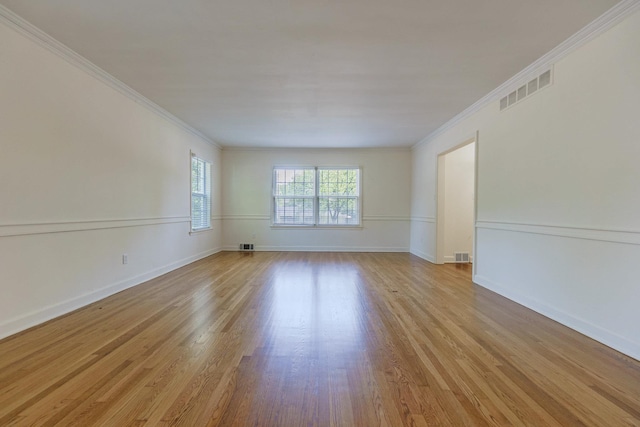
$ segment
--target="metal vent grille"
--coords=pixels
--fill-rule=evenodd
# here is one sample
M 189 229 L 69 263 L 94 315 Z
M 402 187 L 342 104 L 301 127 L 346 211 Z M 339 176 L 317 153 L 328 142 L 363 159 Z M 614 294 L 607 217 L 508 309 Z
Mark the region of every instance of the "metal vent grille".
M 470 257 L 468 252 L 455 252 L 454 254 L 456 263 L 469 263 L 470 261 Z
M 552 69 L 549 69 L 541 74 L 500 99 L 500 112 L 508 108 L 526 98 L 541 89 L 552 84 Z
M 239 246 L 239 250 L 242 251 L 253 251 L 254 249 L 254 244 L 250 243 L 241 243 Z

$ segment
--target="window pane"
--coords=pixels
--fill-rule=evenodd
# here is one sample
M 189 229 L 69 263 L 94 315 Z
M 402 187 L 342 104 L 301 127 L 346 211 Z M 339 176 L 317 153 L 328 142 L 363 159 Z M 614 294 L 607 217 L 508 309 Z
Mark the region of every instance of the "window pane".
M 202 160 L 198 159 L 198 178 L 199 176 L 198 183 L 198 192 L 203 193 L 205 192 L 205 182 L 206 176 L 204 170 L 204 163 Z
M 315 175 L 313 169 L 275 169 L 274 178 L 274 195 L 281 196 L 315 196 Z
M 275 199 L 275 218 L 274 223 L 278 224 L 307 225 L 314 225 L 314 214 L 313 199 L 307 198 L 281 198 L 279 197 Z
M 198 173 L 198 163 L 196 158 L 192 158 L 191 167 L 191 184 L 192 192 L 197 191 Z
M 343 198 L 329 197 L 319 197 L 319 225 L 359 225 L 358 202 L 358 198 L 356 197 Z
M 192 173 L 191 178 L 192 188 L 192 192 L 204 193 L 206 191 L 207 181 L 206 183 L 207 177 L 206 169 L 207 163 L 196 157 L 192 157 Z
M 204 195 L 196 194 L 192 194 L 192 229 L 205 228 L 210 226 L 210 219 L 209 210 L 210 202 L 208 197 Z
M 319 195 L 324 196 L 334 195 L 337 196 L 358 196 L 358 183 L 359 169 L 319 169 Z

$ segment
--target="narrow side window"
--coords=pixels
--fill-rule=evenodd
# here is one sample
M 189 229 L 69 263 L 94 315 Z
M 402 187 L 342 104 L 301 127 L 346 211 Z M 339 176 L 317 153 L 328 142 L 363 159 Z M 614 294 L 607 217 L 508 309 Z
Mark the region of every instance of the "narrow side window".
M 194 231 L 211 228 L 211 163 L 208 162 L 192 154 L 191 161 L 191 230 Z

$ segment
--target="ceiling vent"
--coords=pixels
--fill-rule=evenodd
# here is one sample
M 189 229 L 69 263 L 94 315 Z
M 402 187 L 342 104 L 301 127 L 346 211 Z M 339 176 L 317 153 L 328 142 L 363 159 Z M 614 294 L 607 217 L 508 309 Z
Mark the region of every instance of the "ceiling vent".
M 548 86 L 552 83 L 552 69 L 549 69 L 527 83 L 521 86 L 507 95 L 500 99 L 500 112 L 519 102 L 527 97 Z

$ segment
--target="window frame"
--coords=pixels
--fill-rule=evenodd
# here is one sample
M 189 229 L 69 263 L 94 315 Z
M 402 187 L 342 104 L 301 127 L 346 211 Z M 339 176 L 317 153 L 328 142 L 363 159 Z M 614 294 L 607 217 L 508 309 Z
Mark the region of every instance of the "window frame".
M 212 181 L 211 171 L 212 169 L 212 163 L 203 158 L 198 156 L 195 152 L 190 152 L 190 233 L 195 233 L 210 230 L 212 227 L 211 212 L 212 214 L 212 197 L 211 199 Z M 194 227 L 194 197 L 202 198 L 202 205 L 207 207 L 204 217 L 201 214 L 201 218 L 206 222 L 202 227 Z M 204 172 L 204 191 L 194 191 L 194 176 L 193 171 L 194 165 L 194 161 L 202 163 Z
M 363 217 L 362 212 L 362 166 L 294 166 L 288 165 L 284 166 L 278 165 L 273 167 L 272 172 L 271 216 L 271 228 L 293 228 L 316 229 L 325 229 L 336 228 L 340 229 L 351 228 L 362 228 Z M 314 170 L 314 195 L 310 196 L 278 196 L 276 186 L 276 176 L 278 170 Z M 357 209 L 357 223 L 349 224 L 320 224 L 320 198 L 356 199 Z M 320 170 L 355 170 L 357 174 L 357 191 L 355 196 L 330 195 L 320 195 Z M 277 214 L 277 199 L 290 198 L 313 199 L 313 224 L 303 223 L 290 223 L 276 222 Z

